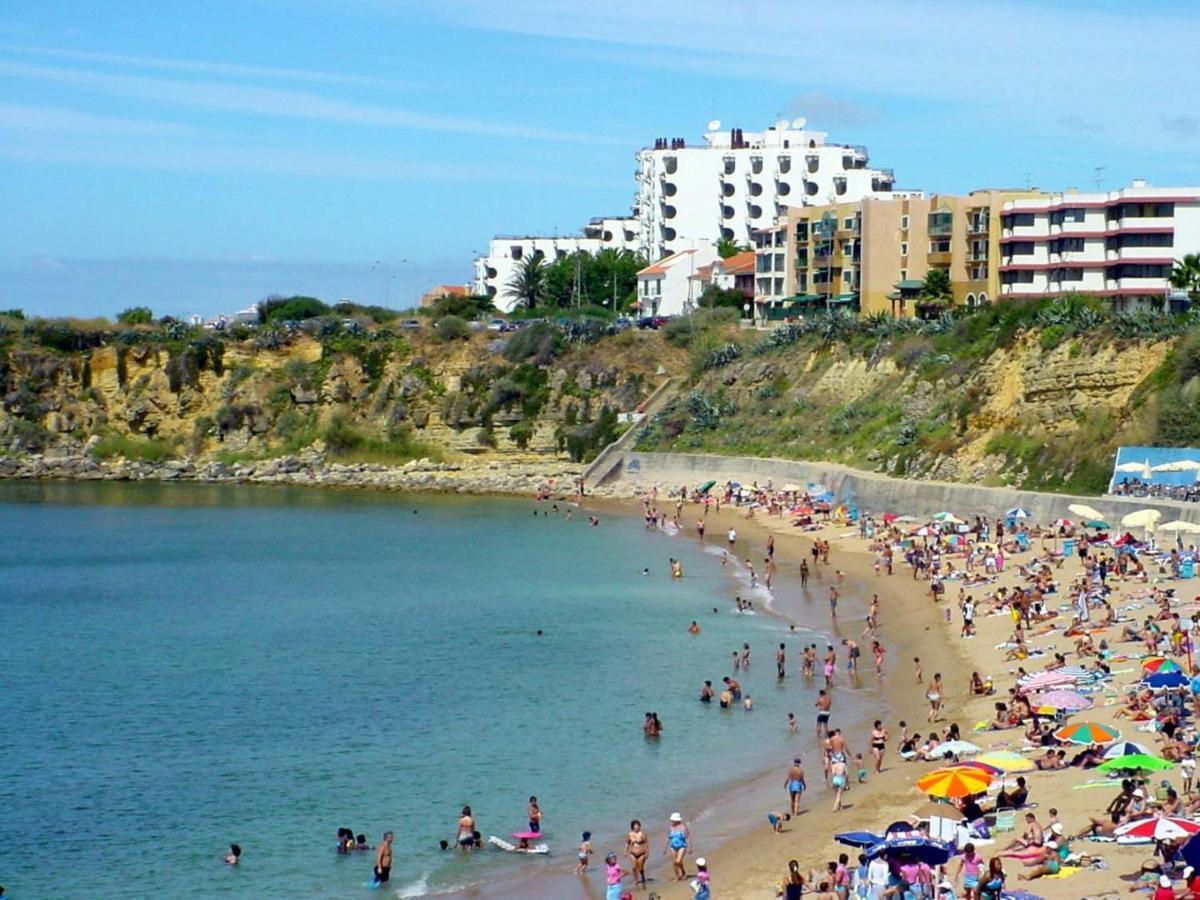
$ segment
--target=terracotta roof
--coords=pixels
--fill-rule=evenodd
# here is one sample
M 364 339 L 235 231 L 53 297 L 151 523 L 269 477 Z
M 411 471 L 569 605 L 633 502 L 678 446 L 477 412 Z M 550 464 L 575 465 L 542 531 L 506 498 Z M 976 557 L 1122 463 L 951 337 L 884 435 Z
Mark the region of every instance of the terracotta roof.
M 439 295 L 466 296 L 468 292 L 466 286 L 458 285 L 439 285 L 433 289 Z
M 694 253 L 695 249 L 686 249 L 665 257 L 657 262 L 641 270 L 637 273 L 637 277 L 663 275 L 677 262 L 681 259 Z
M 722 260 L 719 264 L 722 273 L 729 275 L 741 274 L 754 271 L 755 265 L 755 251 L 750 250 L 740 252 L 729 258 Z
M 714 266 L 712 265 L 707 265 L 697 269 L 689 278 L 693 280 L 707 281 L 711 279 Z

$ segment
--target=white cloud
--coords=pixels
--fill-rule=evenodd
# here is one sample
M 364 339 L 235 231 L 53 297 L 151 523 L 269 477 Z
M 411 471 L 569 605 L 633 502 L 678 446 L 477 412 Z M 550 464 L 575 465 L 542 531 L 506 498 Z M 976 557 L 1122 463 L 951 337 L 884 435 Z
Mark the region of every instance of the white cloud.
M 113 74 L 93 70 L 48 66 L 0 60 L 0 74 L 17 78 L 67 85 L 78 89 L 168 105 L 211 109 L 273 117 L 326 121 L 365 126 L 443 132 L 534 141 L 628 145 L 624 140 L 563 130 L 530 127 L 515 123 L 459 118 L 436 114 L 408 111 L 393 107 L 334 100 L 312 93 L 214 81 L 191 81 Z
M 0 103 L 0 127 L 18 130 L 65 132 L 78 132 L 93 135 L 166 136 L 184 136 L 196 134 L 198 129 L 178 123 L 95 115 L 64 108 L 4 103 Z

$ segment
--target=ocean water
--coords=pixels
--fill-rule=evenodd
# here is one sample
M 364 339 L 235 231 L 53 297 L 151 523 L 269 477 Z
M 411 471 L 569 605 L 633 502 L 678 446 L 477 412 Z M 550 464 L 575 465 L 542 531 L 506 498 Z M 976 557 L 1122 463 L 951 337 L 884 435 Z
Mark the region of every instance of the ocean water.
M 774 679 L 773 647 L 786 638 L 794 670 L 802 643 L 778 618 L 731 614 L 734 572 L 696 542 L 645 530 L 637 519 L 608 516 L 591 528 L 585 514 L 534 516 L 532 501 L 419 497 L 252 486 L 0 483 L 0 880 L 13 898 L 178 897 L 355 897 L 370 877 L 371 854 L 335 855 L 334 836 L 340 825 L 368 835 L 372 847 L 386 829 L 397 833 L 390 896 L 414 896 L 545 869 L 569 870 L 580 831 L 590 829 L 601 856 L 631 817 L 643 818 L 658 844 L 667 812 L 723 785 L 786 761 L 798 747 L 782 724 L 791 709 L 809 734 L 814 686 Z M 523 830 L 529 795 L 540 797 L 552 857 L 527 860 L 500 853 L 442 853 L 437 841 L 452 840 L 459 808 L 469 802 L 485 835 Z M 727 675 L 730 650 L 750 641 L 757 659 L 744 683 L 758 705 L 752 714 L 697 704 L 701 681 Z M 664 722 L 663 739 L 649 743 L 641 734 L 642 713 L 654 710 Z M 243 864 L 232 870 L 220 863 L 230 841 L 243 846 Z M 685 579 L 668 578 L 669 556 L 683 560 Z M 693 618 L 703 626 L 696 638 L 685 631 Z

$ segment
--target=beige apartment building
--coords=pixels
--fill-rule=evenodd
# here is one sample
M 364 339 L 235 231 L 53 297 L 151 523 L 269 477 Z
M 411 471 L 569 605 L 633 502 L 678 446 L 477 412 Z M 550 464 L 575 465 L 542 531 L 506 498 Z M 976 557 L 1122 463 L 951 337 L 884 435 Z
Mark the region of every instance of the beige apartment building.
M 999 270 L 1002 208 L 1010 200 L 1046 196 L 1035 190 L 979 190 L 964 196 L 914 193 L 896 198 L 866 198 L 853 202 L 790 208 L 777 227 L 756 233 L 756 305 L 761 318 L 779 319 L 826 307 L 856 309 L 865 314 L 915 315 L 922 312 L 919 296 L 923 281 L 930 269 L 939 268 L 949 271 L 954 304 L 971 306 L 1000 297 Z

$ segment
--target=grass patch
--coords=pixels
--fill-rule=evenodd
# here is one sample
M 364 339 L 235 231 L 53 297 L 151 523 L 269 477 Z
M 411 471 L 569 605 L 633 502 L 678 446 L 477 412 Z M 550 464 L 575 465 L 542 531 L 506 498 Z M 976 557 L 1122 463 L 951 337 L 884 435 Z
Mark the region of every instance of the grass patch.
M 140 461 L 156 463 L 175 457 L 176 445 L 174 441 L 158 438 L 145 438 L 111 432 L 107 432 L 92 448 L 92 456 L 97 459 L 109 459 L 121 457 L 131 461 Z

